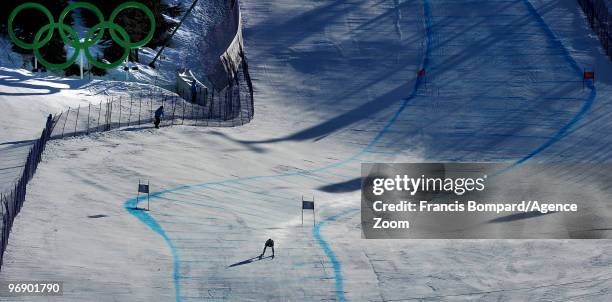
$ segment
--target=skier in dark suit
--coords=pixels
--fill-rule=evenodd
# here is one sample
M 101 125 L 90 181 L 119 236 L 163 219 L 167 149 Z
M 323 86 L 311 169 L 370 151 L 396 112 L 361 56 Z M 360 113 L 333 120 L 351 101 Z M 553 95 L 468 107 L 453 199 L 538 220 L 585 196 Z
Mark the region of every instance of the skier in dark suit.
M 154 125 L 155 123 L 155 128 L 159 128 L 159 125 L 161 121 L 161 117 L 165 116 L 164 115 L 164 108 L 165 107 L 161 106 L 155 111 L 155 118 Z
M 274 241 L 272 239 L 268 239 L 265 243 L 263 252 L 262 253 L 259 257 L 261 260 L 265 253 L 267 248 L 270 247 L 272 251 L 272 258 L 274 258 Z

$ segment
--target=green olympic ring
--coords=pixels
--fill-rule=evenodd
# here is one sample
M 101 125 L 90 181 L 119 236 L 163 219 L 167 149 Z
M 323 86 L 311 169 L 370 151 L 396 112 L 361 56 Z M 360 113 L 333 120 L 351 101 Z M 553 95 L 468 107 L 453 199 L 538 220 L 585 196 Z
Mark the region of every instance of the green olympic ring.
M 22 49 L 32 50 L 40 63 L 50 69 L 64 69 L 72 65 L 77 60 L 79 53 L 83 50 L 88 60 L 95 66 L 99 68 L 106 69 L 114 68 L 122 64 L 129 55 L 130 49 L 138 48 L 147 44 L 153 37 L 155 29 L 155 17 L 150 9 L 141 3 L 135 2 L 127 2 L 120 5 L 112 12 L 109 20 L 105 21 L 103 14 L 97 7 L 90 3 L 82 2 L 76 2 L 71 4 L 63 10 L 57 23 L 55 21 L 50 11 L 41 4 L 28 2 L 20 5 L 15 8 L 9 16 L 8 27 L 8 34 L 13 43 Z M 33 9 L 41 11 L 47 18 L 49 23 L 41 28 L 36 34 L 32 43 L 28 43 L 23 41 L 18 38 L 14 31 L 13 23 L 17 15 L 25 9 Z M 150 30 L 146 37 L 139 41 L 131 43 L 129 35 L 125 29 L 114 22 L 117 16 L 124 10 L 130 8 L 138 9 L 145 13 L 150 22 Z M 55 28 L 57 29 L 64 43 L 69 46 L 75 49 L 73 55 L 64 63 L 57 64 L 46 61 L 42 56 L 39 49 L 43 47 L 52 39 Z M 94 58 L 89 49 L 103 38 L 106 29 L 109 29 L 112 40 L 120 46 L 125 48 L 121 58 L 114 62 L 110 63 L 101 62 Z M 92 11 L 98 19 L 99 23 L 91 28 L 82 41 L 74 29 L 63 23 L 68 14 L 76 9 L 86 9 Z

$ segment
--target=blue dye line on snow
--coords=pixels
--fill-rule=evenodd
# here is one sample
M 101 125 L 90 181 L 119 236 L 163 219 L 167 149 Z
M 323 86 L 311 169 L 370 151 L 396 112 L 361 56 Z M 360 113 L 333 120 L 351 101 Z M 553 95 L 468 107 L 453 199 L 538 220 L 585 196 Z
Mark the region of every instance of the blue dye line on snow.
M 313 227 L 312 232 L 313 237 L 317 240 L 321 247 L 332 264 L 334 272 L 335 286 L 336 297 L 339 302 L 343 302 L 347 300 L 346 299 L 344 293 L 343 282 L 343 278 L 341 270 L 341 264 L 331 247 L 321 236 L 321 228 L 329 222 L 332 222 L 343 216 L 359 211 L 359 209 L 350 209 L 333 216 L 328 217 L 323 221 L 318 223 Z
M 157 198 L 166 193 L 195 188 L 202 188 L 216 184 L 235 183 L 244 181 L 302 175 L 324 171 L 341 166 L 358 158 L 369 151 L 389 130 L 405 109 L 410 101 L 416 96 L 421 83 L 421 78 L 417 78 L 412 92 L 402 103 L 393 116 L 364 149 L 351 157 L 323 167 L 307 171 L 288 172 L 274 175 L 270 175 L 236 178 L 185 186 L 153 193 L 151 198 Z M 136 210 L 137 202 L 134 197 L 125 203 L 125 208 L 165 240 L 172 252 L 174 264 L 174 283 L 177 302 L 181 301 L 180 290 L 179 257 L 176 248 L 161 226 L 147 212 Z M 321 237 L 321 228 L 328 223 L 336 220 L 342 216 L 356 212 L 360 209 L 350 209 L 339 214 L 329 217 L 318 223 L 313 228 L 312 233 L 333 265 L 335 282 L 336 296 L 339 301 L 346 301 L 343 286 L 343 279 L 340 262 L 328 243 Z M 563 138 L 569 129 L 577 123 L 588 111 L 592 105 L 596 94 L 594 86 L 590 85 L 591 94 L 580 111 L 574 117 L 570 122 L 560 129 L 556 135 L 544 144 L 513 164 L 510 168 L 525 162 Z M 421 68 L 427 69 L 431 55 L 432 29 L 432 22 L 429 4 L 429 0 L 423 0 L 423 9 L 425 21 L 426 37 L 426 49 Z M 557 39 L 552 31 L 528 0 L 524 0 L 531 14 L 535 16 L 542 28 L 564 51 L 565 57 L 575 70 L 580 71 L 579 65 L 571 56 L 567 50 Z
M 369 151 L 388 132 L 391 127 L 397 120 L 408 104 L 416 95 L 421 84 L 422 79 L 419 77 L 415 80 L 415 84 L 411 94 L 403 100 L 400 106 L 393 116 L 364 149 L 352 156 L 344 160 L 319 168 L 308 171 L 289 172 L 273 175 L 257 176 L 237 178 L 223 180 L 193 185 L 187 185 L 154 193 L 149 196 L 153 199 L 158 198 L 162 195 L 167 193 L 194 188 L 201 188 L 216 184 L 234 183 L 243 181 L 254 180 L 269 178 L 277 178 L 289 176 L 296 176 L 320 172 L 341 166 L 358 158 Z M 177 250 L 169 237 L 161 226 L 149 213 L 136 209 L 138 204 L 137 199 L 133 198 L 125 202 L 124 206 L 127 210 L 164 239 L 171 251 L 173 258 L 174 272 L 173 274 L 176 298 L 177 302 L 183 301 L 180 293 L 180 262 Z M 327 256 L 332 263 L 334 270 L 335 286 L 337 299 L 340 301 L 346 301 L 343 289 L 343 280 L 340 263 L 330 246 L 322 237 L 320 233 L 321 227 L 330 221 L 334 221 L 341 216 L 358 211 L 358 209 L 351 209 L 338 215 L 332 216 L 317 224 L 313 228 L 312 233 Z M 426 38 L 426 49 L 421 68 L 427 68 L 429 64 L 429 57 L 431 53 L 430 45 L 432 40 L 431 27 L 431 18 L 428 0 L 423 0 L 425 20 Z
M 581 108 L 571 120 L 557 131 L 552 137 L 543 144 L 507 168 L 502 171 L 506 171 L 515 167 L 531 159 L 559 141 L 569 133 L 567 132 L 582 119 L 591 108 L 595 100 L 597 94 L 595 86 L 590 82 L 586 85 L 591 91 L 588 97 Z M 573 69 L 581 76 L 583 71 L 576 60 L 572 56 L 570 52 L 556 36 L 552 29 L 547 25 L 543 18 L 534 7 L 529 0 L 523 0 L 523 3 L 526 5 L 529 12 L 537 21 L 540 27 L 549 37 L 553 43 L 563 52 L 563 56 Z
M 125 201 L 125 207 L 128 211 L 128 212 L 136 217 L 151 229 L 162 237 L 170 249 L 172 255 L 173 261 L 173 277 L 175 289 L 176 302 L 181 302 L 180 292 L 179 279 L 179 259 L 178 252 L 174 245 L 162 227 L 157 223 L 153 217 L 143 210 L 137 208 L 138 202 L 137 198 L 133 198 Z M 149 196 L 154 198 L 158 197 L 163 193 L 158 192 L 154 193 Z
M 360 209 L 352 209 L 330 217 L 329 217 L 318 223 L 314 226 L 312 232 L 313 236 L 318 242 L 321 247 L 332 264 L 334 272 L 335 285 L 335 289 L 337 300 L 341 302 L 345 302 L 346 298 L 344 294 L 343 279 L 340 262 L 328 243 L 324 239 L 321 234 L 321 228 L 326 224 L 335 220 L 344 215 L 352 214 Z M 393 116 L 386 124 L 372 141 L 360 152 L 348 160 L 356 159 L 363 154 L 369 151 L 389 130 L 396 121 L 407 106 L 411 99 L 415 97 L 421 84 L 421 77 L 417 77 L 412 93 L 408 97 L 404 99 L 400 107 Z M 422 63 L 421 68 L 425 70 L 429 67 L 429 63 L 431 52 L 432 34 L 431 30 L 432 26 L 430 9 L 429 4 L 429 0 L 423 0 L 423 11 L 425 20 L 426 42 L 426 48 Z

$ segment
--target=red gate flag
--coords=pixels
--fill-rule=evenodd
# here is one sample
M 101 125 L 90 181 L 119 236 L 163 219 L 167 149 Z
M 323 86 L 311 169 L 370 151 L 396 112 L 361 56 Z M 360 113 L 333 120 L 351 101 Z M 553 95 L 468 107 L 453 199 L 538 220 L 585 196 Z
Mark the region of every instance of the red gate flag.
M 417 76 L 420 77 L 426 76 L 425 75 L 426 73 L 425 69 L 422 68 L 417 71 Z
M 595 75 L 594 71 L 584 71 L 584 75 L 583 76 L 585 80 L 589 79 L 593 79 L 593 80 L 595 79 Z

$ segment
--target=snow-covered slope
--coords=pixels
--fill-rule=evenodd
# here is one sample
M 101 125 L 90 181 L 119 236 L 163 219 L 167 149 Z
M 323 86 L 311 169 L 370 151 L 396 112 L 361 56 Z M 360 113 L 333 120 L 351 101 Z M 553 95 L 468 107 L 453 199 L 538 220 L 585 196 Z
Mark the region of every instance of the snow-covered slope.
M 100 99 L 87 94 L 87 90 L 79 89 L 87 82 L 70 79 L 66 79 L 54 77 L 34 77 L 30 72 L 20 69 L 15 69 L 0 67 L 0 101 L 4 118 L 0 120 L 0 142 L 16 141 L 37 138 L 44 127 L 47 115 L 60 112 L 69 107 L 75 107 L 79 105 L 99 101 Z
M 0 121 L 0 192 L 4 193 L 15 184 L 15 180 L 21 175 L 21 170 L 31 146 L 32 140 L 39 137 L 49 114 L 55 114 L 72 106 L 74 108 L 80 104 L 99 101 L 99 97 L 89 95 L 88 91 L 79 89 L 86 82 L 69 79 L 64 79 L 50 76 L 42 78 L 34 77 L 30 72 L 20 69 L 0 67 L 0 106 L 2 114 Z
M 21 176 L 23 165 L 34 139 L 39 138 L 44 127 L 49 114 L 57 115 L 71 108 L 75 112 L 77 107 L 84 108 L 91 104 L 99 107 L 102 102 L 106 102 L 113 98 L 125 97 L 129 95 L 148 95 L 153 90 L 160 95 L 173 95 L 173 93 L 159 89 L 147 84 L 131 82 L 121 82 L 97 79 L 91 80 L 84 80 L 61 78 L 49 73 L 34 74 L 23 69 L 0 67 L 0 107 L 4 116 L 0 121 L 0 193 L 6 194 L 14 185 L 17 178 Z M 81 115 L 82 119 L 87 120 L 87 115 Z M 72 117 L 72 123 L 76 118 Z
M 65 296 L 57 301 L 194 301 L 216 299 L 247 301 L 321 301 L 497 300 L 502 301 L 580 300 L 607 301 L 612 280 L 608 271 L 611 260 L 610 241 L 426 240 L 360 240 L 359 202 L 360 162 L 404 162 L 430 160 L 496 160 L 514 163 L 525 161 L 607 161 L 609 99 L 609 77 L 605 72 L 596 87 L 582 87 L 579 68 L 589 62 L 610 65 L 599 51 L 574 1 L 478 0 L 344 1 L 246 0 L 242 2 L 246 45 L 256 92 L 256 120 L 243 127 L 230 129 L 166 128 L 156 131 L 117 131 L 89 137 L 52 142 L 29 191 L 28 199 L 15 225 L 0 279 L 41 279 L 64 280 Z M 138 209 L 147 205 L 133 198 L 138 179 L 150 179 L 154 191 L 150 213 Z M 301 227 L 299 198 L 314 194 L 317 204 L 317 222 L 307 213 Z M 276 258 L 255 261 L 268 237 L 276 241 Z M 427 79 L 416 80 L 418 68 L 426 68 Z

